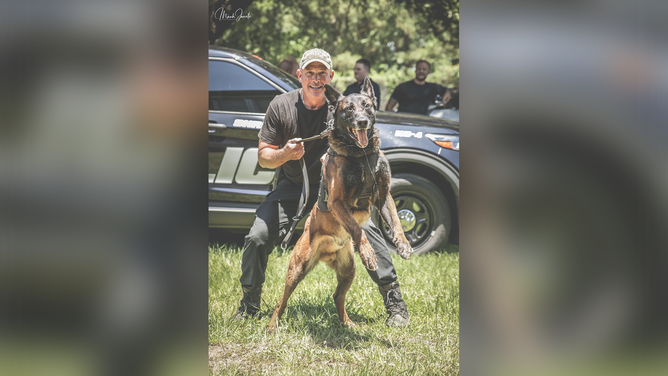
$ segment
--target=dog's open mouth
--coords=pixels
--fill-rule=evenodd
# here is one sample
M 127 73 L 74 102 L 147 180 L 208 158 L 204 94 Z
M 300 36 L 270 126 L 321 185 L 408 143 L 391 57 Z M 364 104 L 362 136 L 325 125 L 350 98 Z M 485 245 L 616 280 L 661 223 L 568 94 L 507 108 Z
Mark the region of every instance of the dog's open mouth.
M 367 146 L 368 144 L 368 138 L 367 133 L 368 129 L 357 129 L 355 130 L 348 126 L 347 130 L 350 136 L 357 142 L 358 146 L 362 147 L 363 148 Z

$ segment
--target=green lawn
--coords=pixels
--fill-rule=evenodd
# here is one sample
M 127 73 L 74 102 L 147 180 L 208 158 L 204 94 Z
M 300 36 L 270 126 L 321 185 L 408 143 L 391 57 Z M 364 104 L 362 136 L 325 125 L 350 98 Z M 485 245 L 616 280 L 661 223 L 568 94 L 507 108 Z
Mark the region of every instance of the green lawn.
M 386 316 L 381 295 L 356 255 L 357 271 L 355 280 L 347 295 L 346 308 L 350 318 L 358 325 L 351 329 L 341 327 L 331 296 L 335 289 L 336 279 L 334 272 L 322 262 L 302 281 L 290 298 L 287 308 L 274 335 L 265 335 L 264 330 L 276 304 L 282 294 L 290 251 L 284 252 L 278 248 L 271 254 L 263 295 L 262 317 L 241 322 L 231 321 L 242 294 L 239 280 L 242 251 L 236 246 L 211 244 L 209 251 L 209 361 L 210 373 L 214 375 L 256 374 L 279 375 L 378 375 L 458 375 L 459 368 L 459 255 L 457 246 L 451 246 L 447 251 L 414 257 L 407 261 L 393 255 L 403 295 L 411 316 L 411 324 L 406 328 L 388 328 L 383 324 Z

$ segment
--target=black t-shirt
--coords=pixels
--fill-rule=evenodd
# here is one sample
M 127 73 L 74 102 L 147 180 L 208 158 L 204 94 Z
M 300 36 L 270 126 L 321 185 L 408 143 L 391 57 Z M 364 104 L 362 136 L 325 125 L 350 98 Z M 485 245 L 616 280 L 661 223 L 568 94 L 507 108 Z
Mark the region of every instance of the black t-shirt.
M 301 100 L 300 89 L 292 91 L 275 97 L 269 105 L 265 116 L 263 125 L 258 135 L 261 140 L 272 145 L 283 147 L 291 138 L 305 138 L 320 134 L 326 127 L 328 107 L 326 104 L 317 110 L 308 110 Z M 310 184 L 318 184 L 320 180 L 321 166 L 320 157 L 326 152 L 328 145 L 327 138 L 304 143 L 305 153 L 303 157 L 307 167 Z M 303 183 L 302 169 L 298 160 L 291 160 L 282 165 L 283 172 L 288 179 L 299 184 Z
M 360 93 L 363 86 L 363 83 L 360 85 L 356 82 L 347 87 L 345 91 L 343 93 L 344 96 L 354 93 Z M 377 101 L 377 105 L 380 105 L 380 90 L 379 85 L 370 79 L 374 93 L 374 95 Z
M 447 89 L 441 85 L 433 83 L 426 83 L 420 86 L 412 80 L 398 85 L 391 96 L 393 98 L 399 103 L 399 112 L 407 112 L 427 115 L 428 106 L 434 102 L 435 97 L 439 94 L 444 95 Z

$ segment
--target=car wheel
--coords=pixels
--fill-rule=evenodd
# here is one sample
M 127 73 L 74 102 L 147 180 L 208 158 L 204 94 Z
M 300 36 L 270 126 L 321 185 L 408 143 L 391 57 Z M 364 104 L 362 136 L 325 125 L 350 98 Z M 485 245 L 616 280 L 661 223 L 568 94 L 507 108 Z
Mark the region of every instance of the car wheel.
M 400 173 L 393 176 L 391 182 L 391 192 L 405 235 L 413 249 L 413 253 L 418 255 L 442 248 L 446 246 L 451 225 L 451 217 L 448 202 L 436 185 L 424 178 L 417 175 Z M 389 226 L 381 220 L 381 229 L 391 251 L 395 252 L 396 248 L 393 243 Z

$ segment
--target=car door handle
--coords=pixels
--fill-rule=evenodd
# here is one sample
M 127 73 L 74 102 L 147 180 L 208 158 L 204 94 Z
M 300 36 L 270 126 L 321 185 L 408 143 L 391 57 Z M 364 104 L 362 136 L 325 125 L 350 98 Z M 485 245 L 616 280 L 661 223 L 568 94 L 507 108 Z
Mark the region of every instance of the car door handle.
M 209 126 L 208 133 L 211 134 L 218 132 L 218 131 L 226 129 L 228 127 L 224 124 L 220 124 L 214 121 L 211 121 L 210 119 L 208 126 Z

